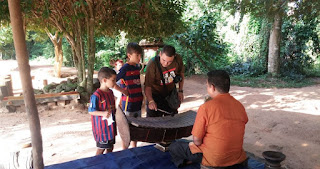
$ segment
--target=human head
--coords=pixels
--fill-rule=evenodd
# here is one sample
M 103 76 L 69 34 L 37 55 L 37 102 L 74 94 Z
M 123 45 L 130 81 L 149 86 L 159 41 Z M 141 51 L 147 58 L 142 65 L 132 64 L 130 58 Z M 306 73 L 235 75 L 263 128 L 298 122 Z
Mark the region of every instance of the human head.
M 213 86 L 219 93 L 228 93 L 230 89 L 230 78 L 227 72 L 223 70 L 214 70 L 207 73 L 208 80 L 207 78 L 207 84 L 209 88 Z
M 165 45 L 160 53 L 160 62 L 163 67 L 168 67 L 173 61 L 176 54 L 175 48 L 174 47 L 169 45 Z
M 123 60 L 119 59 L 117 59 L 114 64 L 115 70 L 117 71 L 121 70 L 120 69 L 123 65 Z
M 141 46 L 140 46 L 136 43 L 132 42 L 128 44 L 127 47 L 127 56 L 129 60 L 129 62 L 134 62 L 132 63 L 138 64 L 140 61 L 142 53 L 142 49 Z
M 110 88 L 114 87 L 114 86 L 116 82 L 116 72 L 112 69 L 107 67 L 103 67 L 99 70 L 98 75 L 98 77 L 100 84 L 101 87 L 105 87 Z

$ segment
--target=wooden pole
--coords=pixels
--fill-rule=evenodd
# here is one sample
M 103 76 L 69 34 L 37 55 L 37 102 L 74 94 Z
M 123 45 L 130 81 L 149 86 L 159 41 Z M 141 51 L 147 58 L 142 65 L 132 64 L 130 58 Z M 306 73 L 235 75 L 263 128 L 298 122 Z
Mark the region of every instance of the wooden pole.
M 28 114 L 29 125 L 31 134 L 32 149 L 33 161 L 33 165 L 34 169 L 44 169 L 43 158 L 43 152 L 41 131 L 40 122 L 39 118 L 35 99 L 34 94 L 30 72 L 30 68 L 28 54 L 26 46 L 25 35 L 23 27 L 23 23 L 20 4 L 20 0 L 8 0 L 9 10 L 14 43 L 16 54 L 22 85 L 24 100 L 27 114 Z

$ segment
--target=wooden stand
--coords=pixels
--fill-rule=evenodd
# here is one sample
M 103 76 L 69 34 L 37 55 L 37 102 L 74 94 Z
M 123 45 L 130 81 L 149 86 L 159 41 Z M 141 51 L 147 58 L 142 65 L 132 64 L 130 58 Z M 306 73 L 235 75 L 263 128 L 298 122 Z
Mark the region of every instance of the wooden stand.
M 77 92 L 64 92 L 66 93 L 61 93 L 43 94 L 35 95 L 36 103 L 36 104 L 49 103 L 54 102 L 55 106 L 57 101 L 59 104 L 57 105 L 61 106 L 63 106 L 65 105 L 65 101 L 70 100 L 75 100 L 80 99 L 80 94 Z M 26 104 L 24 102 L 23 96 L 7 96 L 9 97 L 4 97 L 2 103 L 9 111 L 10 112 L 14 112 L 16 109 L 16 107 Z
M 2 97 L 13 96 L 12 80 L 11 75 L 6 75 L 4 79 L 1 79 L 0 90 L 0 99 L 4 98 Z
M 154 147 L 158 149 L 163 152 L 167 152 L 169 149 L 169 145 L 170 147 L 171 142 L 160 142 L 162 143 L 157 143 Z

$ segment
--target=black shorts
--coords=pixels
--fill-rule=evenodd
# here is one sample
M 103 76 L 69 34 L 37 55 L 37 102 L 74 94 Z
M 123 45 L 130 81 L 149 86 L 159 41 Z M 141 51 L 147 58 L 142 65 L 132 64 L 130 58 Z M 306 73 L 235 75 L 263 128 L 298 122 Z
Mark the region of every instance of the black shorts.
M 115 139 L 111 140 L 109 140 L 105 142 L 96 142 L 97 149 L 98 148 L 103 149 L 112 149 L 114 144 L 115 144 Z
M 185 140 L 178 140 L 176 141 L 171 143 L 171 144 L 169 147 L 169 152 L 171 156 L 171 160 L 175 165 L 177 167 L 185 166 L 187 161 L 191 161 L 195 163 L 201 163 L 203 156 L 203 154 L 202 153 L 198 153 L 192 154 L 191 150 L 190 152 L 189 143 L 191 141 Z

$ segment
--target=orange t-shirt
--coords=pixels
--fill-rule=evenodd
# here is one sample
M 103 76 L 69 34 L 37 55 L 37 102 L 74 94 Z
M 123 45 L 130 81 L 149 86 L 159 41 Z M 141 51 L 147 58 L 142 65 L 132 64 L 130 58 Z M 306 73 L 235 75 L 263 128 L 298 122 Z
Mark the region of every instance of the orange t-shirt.
M 246 158 L 246 154 L 243 148 L 243 141 L 245 130 L 245 125 L 248 121 L 248 118 L 245 109 L 241 103 L 234 98 L 229 93 L 221 94 L 215 97 L 211 100 L 201 105 L 198 111 L 192 131 L 192 135 L 203 140 L 202 144 L 199 146 L 192 144 L 190 147 L 192 154 L 202 152 L 203 154 L 202 164 L 206 166 L 220 166 L 218 167 L 229 166 L 243 162 Z

